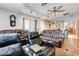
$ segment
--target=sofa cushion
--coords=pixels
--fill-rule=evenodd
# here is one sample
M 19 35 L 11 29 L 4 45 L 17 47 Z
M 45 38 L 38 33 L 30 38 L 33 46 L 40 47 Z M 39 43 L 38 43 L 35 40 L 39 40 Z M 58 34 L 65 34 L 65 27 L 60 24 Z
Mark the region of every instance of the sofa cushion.
M 9 45 L 14 44 L 19 42 L 19 38 L 17 34 L 15 33 L 11 33 L 13 34 L 0 34 L 0 47 L 8 46 Z
M 0 56 L 13 56 L 11 55 L 15 56 L 22 55 L 22 51 L 21 48 L 20 43 L 15 44 L 4 47 L 0 48 Z

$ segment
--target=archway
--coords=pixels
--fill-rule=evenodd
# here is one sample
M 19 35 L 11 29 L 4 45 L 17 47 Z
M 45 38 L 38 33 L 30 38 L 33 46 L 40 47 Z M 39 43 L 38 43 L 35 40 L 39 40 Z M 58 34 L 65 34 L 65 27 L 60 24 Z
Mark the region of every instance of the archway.
M 79 20 L 77 20 L 76 23 L 76 33 L 78 39 L 79 37 Z

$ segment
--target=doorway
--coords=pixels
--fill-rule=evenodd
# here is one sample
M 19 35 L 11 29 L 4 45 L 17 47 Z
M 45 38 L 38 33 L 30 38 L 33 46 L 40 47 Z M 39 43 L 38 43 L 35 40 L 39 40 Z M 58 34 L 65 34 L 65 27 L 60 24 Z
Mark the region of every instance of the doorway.
M 76 33 L 78 39 L 79 37 L 79 20 L 77 20 L 76 23 Z

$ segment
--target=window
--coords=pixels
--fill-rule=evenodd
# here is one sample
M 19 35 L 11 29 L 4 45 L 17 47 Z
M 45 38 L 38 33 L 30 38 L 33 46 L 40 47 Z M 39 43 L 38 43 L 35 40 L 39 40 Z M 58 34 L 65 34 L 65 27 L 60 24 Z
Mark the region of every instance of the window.
M 25 20 L 24 22 L 24 26 L 25 30 L 34 31 L 35 31 L 35 20 Z
M 24 26 L 25 30 L 30 30 L 30 21 L 29 20 L 25 20 L 24 22 Z

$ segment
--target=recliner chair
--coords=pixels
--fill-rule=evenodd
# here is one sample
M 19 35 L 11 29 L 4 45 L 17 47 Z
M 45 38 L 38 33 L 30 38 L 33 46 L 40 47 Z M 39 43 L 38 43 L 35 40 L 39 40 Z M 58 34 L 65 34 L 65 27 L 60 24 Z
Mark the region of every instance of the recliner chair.
M 31 45 L 36 44 L 40 45 L 41 47 L 45 47 L 45 48 L 41 53 L 40 51 L 40 55 L 47 56 L 55 55 L 55 49 L 53 44 L 48 43 L 44 42 L 41 40 L 39 35 L 38 32 L 28 32 L 28 38 Z M 39 49 L 39 48 L 38 47 L 38 49 Z
M 64 42 L 64 39 L 62 31 L 58 29 L 59 30 L 43 30 L 41 37 L 43 41 L 51 43 L 54 43 L 51 41 L 54 41 L 56 47 L 57 47 L 61 48 Z
M 24 55 L 24 53 L 22 49 L 21 45 L 18 34 L 16 33 L 13 33 L 9 34 L 0 34 L 0 56 L 20 56 Z

